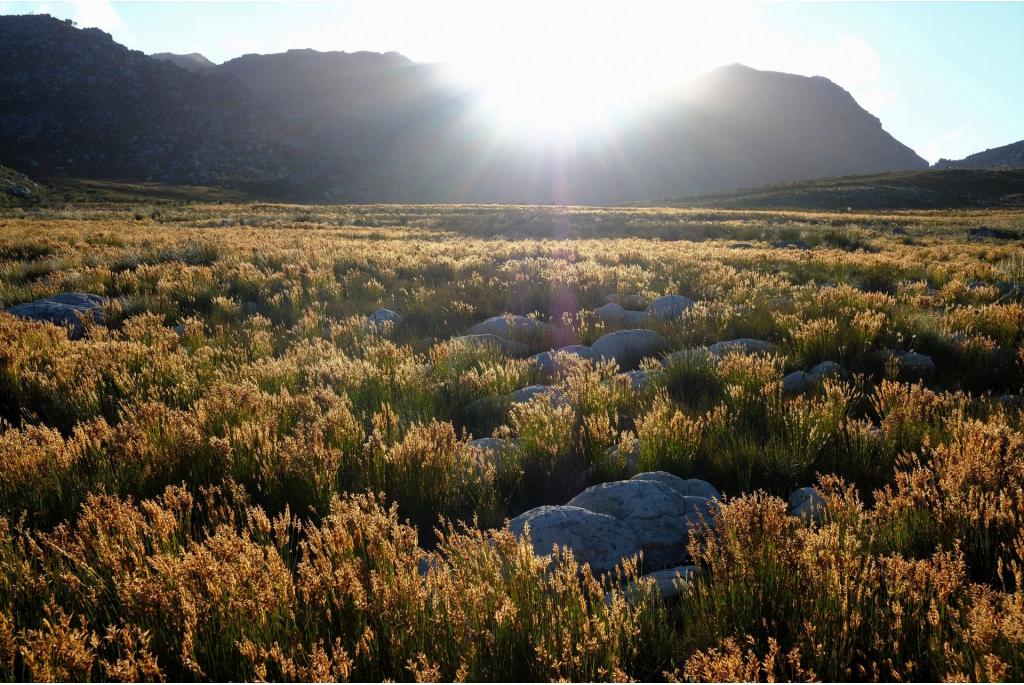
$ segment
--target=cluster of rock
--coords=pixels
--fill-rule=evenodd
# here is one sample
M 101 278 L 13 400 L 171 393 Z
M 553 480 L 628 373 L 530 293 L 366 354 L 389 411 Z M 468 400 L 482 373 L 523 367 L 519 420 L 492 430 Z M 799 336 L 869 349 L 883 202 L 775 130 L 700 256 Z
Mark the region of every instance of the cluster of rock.
M 688 558 L 687 547 L 691 530 L 704 521 L 713 523 L 712 511 L 721 494 L 712 486 L 701 480 L 685 480 L 664 472 L 639 473 L 631 479 L 600 484 L 587 488 L 564 505 L 536 507 L 518 516 L 508 523 L 511 531 L 521 537 L 528 530 L 532 546 L 538 555 L 550 555 L 555 546 L 571 550 L 578 562 L 589 564 L 595 574 L 608 573 L 625 559 L 642 553 L 645 570 L 660 571 L 684 566 Z
M 540 556 L 552 554 L 555 548 L 570 550 L 577 561 L 588 564 L 596 576 L 608 573 L 625 560 L 642 554 L 642 567 L 664 596 L 671 596 L 680 590 L 680 581 L 688 578 L 696 571 L 690 562 L 688 549 L 691 533 L 701 525 L 715 526 L 715 510 L 721 500 L 720 492 L 705 480 L 683 479 L 666 472 L 657 471 L 637 474 L 630 479 L 604 483 L 587 488 L 564 505 L 545 505 L 524 512 L 509 522 L 509 529 L 519 537 L 528 534 L 535 553 Z M 814 488 L 806 487 L 794 492 L 789 499 L 790 514 L 812 522 L 821 522 L 825 502 Z

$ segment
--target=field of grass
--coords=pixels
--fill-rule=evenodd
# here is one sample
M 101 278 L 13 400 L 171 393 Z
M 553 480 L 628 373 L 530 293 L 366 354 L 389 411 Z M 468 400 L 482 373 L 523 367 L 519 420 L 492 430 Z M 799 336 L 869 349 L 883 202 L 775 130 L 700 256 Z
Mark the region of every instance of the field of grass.
M 1024 211 L 1008 209 L 876 213 L 683 209 L 396 206 L 341 207 L 161 202 L 68 204 L 0 209 L 0 308 L 70 290 L 111 297 L 102 319 L 74 341 L 59 327 L 0 314 L 0 678 L 7 680 L 811 680 L 1022 680 L 1024 670 Z M 534 505 L 564 503 L 584 485 L 630 477 L 617 445 L 639 440 L 639 468 L 705 479 L 723 491 L 726 501 L 689 542 L 697 573 L 679 596 L 664 599 L 640 576 L 642 559 L 600 579 L 562 553 L 550 563 L 501 526 Z M 650 324 L 678 350 L 745 336 L 775 343 L 776 355 L 678 355 L 665 365 L 648 361 L 652 385 L 634 391 L 611 364 L 572 364 L 555 382 L 572 402 L 509 405 L 508 393 L 539 381 L 537 368 L 492 349 L 449 342 L 481 320 L 504 313 L 532 315 L 555 324 L 561 339 L 590 343 L 606 331 L 589 313 L 613 295 L 685 294 L 697 302 L 677 321 Z M 827 359 L 842 363 L 852 376 L 820 383 L 807 396 L 783 396 L 781 378 Z M 815 484 L 828 502 L 821 524 L 788 516 L 785 496 Z M 498 463 L 486 459 L 466 442 L 487 435 L 516 438 Z M 932 356 L 935 373 L 909 376 L 892 359 L 906 350 Z M 381 306 L 402 314 L 399 327 L 367 328 L 365 317 Z

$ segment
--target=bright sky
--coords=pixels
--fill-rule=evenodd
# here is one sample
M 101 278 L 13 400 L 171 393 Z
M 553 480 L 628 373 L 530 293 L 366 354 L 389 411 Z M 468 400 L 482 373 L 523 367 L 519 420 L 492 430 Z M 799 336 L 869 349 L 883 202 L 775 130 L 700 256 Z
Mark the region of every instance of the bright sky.
M 118 42 L 145 52 L 199 52 L 217 63 L 249 52 L 272 53 L 290 49 L 398 51 L 416 61 L 449 63 L 467 75 L 491 83 L 511 101 L 545 103 L 544 114 L 573 118 L 633 98 L 724 64 L 739 62 L 757 68 L 828 77 L 851 92 L 859 103 L 882 120 L 884 128 L 933 163 L 940 157 L 954 158 L 1024 139 L 1024 2 L 864 3 L 517 3 L 480 1 L 471 3 L 385 2 L 0 2 L 1 14 L 43 12 L 109 31 Z

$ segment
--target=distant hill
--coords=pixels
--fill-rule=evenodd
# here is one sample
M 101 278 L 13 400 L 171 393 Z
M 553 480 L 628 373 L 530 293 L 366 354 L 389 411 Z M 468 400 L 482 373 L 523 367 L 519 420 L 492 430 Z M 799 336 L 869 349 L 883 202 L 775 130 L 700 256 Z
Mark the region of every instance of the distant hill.
M 970 155 L 960 160 L 953 160 L 941 159 L 933 166 L 940 169 L 960 168 L 965 169 L 1009 169 L 1013 168 L 1024 169 L 1024 140 Z
M 0 17 L 0 160 L 39 176 L 70 176 L 232 186 L 279 199 L 373 202 L 486 202 L 611 204 L 631 201 L 656 202 L 679 196 L 811 178 L 925 168 L 926 162 L 894 138 L 842 88 L 823 78 L 764 72 L 735 64 L 680 86 L 603 134 L 582 137 L 563 149 L 536 138 L 508 135 L 479 111 L 483 93 L 458 84 L 441 65 L 417 64 L 396 53 L 351 53 L 296 50 L 274 55 L 247 55 L 216 66 L 196 54 L 148 56 L 116 44 L 108 34 L 42 15 Z
M 724 193 L 696 195 L 679 199 L 670 204 L 677 206 L 749 209 L 873 210 L 878 209 L 938 209 L 1024 206 L 1024 170 L 983 170 L 947 169 L 821 179 L 795 183 L 767 186 Z
M 169 53 L 156 53 L 149 55 L 154 59 L 169 62 L 187 70 L 195 72 L 203 72 L 214 68 L 216 65 L 204 56 L 198 53 L 181 54 Z
M 0 206 L 22 206 L 39 203 L 49 198 L 48 189 L 32 180 L 22 173 L 0 164 Z

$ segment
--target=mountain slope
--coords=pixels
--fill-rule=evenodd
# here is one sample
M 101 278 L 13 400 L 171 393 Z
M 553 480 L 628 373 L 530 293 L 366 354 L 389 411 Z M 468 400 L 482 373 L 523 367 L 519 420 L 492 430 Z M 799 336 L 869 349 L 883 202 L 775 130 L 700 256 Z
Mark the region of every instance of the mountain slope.
M 157 60 L 119 45 L 97 29 L 82 30 L 47 16 L 0 17 L 0 93 L 0 161 L 53 174 L 242 186 L 279 197 L 340 201 L 492 202 L 604 204 L 645 201 L 809 178 L 923 168 L 927 163 L 893 138 L 843 89 L 825 79 L 758 71 L 734 64 L 678 88 L 609 129 L 565 144 L 504 132 L 482 109 L 483 93 L 458 84 L 441 65 L 417 64 L 395 53 L 349 53 L 296 50 L 274 55 L 247 55 L 216 66 L 188 56 L 163 54 Z
M 970 155 L 960 160 L 953 160 L 941 159 L 935 164 L 936 168 L 944 169 L 955 168 L 997 169 L 1004 168 L 1024 168 L 1024 140 L 990 149 Z
M 155 53 L 150 55 L 153 59 L 169 62 L 184 69 L 195 72 L 204 72 L 217 66 L 204 56 L 198 53 L 181 54 L 169 53 Z
M 733 209 L 801 209 L 824 210 L 929 209 L 958 209 L 1024 206 L 1024 170 L 945 169 L 939 170 L 927 170 L 821 179 L 717 193 L 691 196 L 672 201 L 673 206 Z
M 79 29 L 45 15 L 0 17 L 0 93 L 0 145 L 6 162 L 56 175 L 113 176 L 183 182 L 199 182 L 273 178 L 279 175 L 267 161 L 278 154 L 278 146 L 255 115 L 248 92 L 237 80 L 218 74 L 195 74 L 121 46 L 98 29 Z

